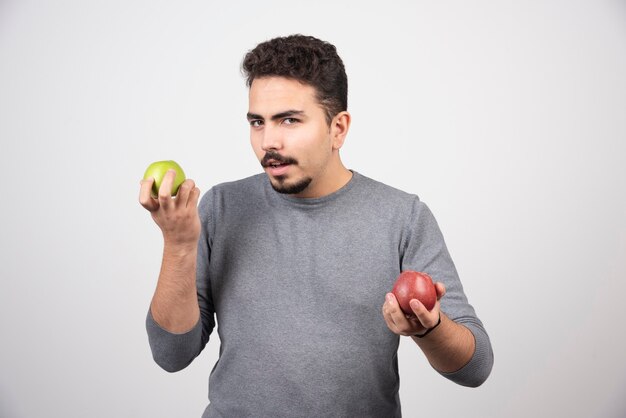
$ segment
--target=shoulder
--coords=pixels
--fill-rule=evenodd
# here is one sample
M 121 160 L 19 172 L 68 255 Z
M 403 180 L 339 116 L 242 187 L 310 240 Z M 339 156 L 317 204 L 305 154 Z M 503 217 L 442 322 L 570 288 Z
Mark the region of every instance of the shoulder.
M 360 187 L 358 189 L 361 195 L 368 200 L 373 201 L 385 208 L 389 209 L 399 207 L 410 208 L 419 203 L 420 199 L 417 194 L 409 193 L 358 173 L 357 172 Z
M 261 193 L 266 175 L 262 173 L 233 181 L 221 183 L 216 185 L 211 188 L 210 192 L 217 196 L 219 195 L 226 196 L 248 195 L 251 193 Z
M 265 174 L 262 173 L 241 179 L 217 184 L 210 188 L 203 196 L 200 202 L 200 211 L 207 210 L 211 207 L 214 209 L 228 205 L 232 205 L 237 206 L 250 204 L 250 199 L 255 196 L 259 196 L 263 193 Z
M 352 202 L 357 206 L 359 215 L 385 228 L 399 229 L 405 229 L 416 223 L 416 221 L 423 213 L 426 206 L 420 199 L 417 194 L 407 192 L 357 173 L 357 183 L 358 187 L 354 187 L 354 198 Z

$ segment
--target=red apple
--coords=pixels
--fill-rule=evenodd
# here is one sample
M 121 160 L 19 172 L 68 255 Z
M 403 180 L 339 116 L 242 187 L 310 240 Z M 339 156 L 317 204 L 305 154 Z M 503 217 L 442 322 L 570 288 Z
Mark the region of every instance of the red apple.
M 437 293 L 431 277 L 425 273 L 408 270 L 401 273 L 395 283 L 392 292 L 396 297 L 403 312 L 409 315 L 414 315 L 410 305 L 411 299 L 417 299 L 425 306 L 428 311 L 432 310 L 437 300 Z

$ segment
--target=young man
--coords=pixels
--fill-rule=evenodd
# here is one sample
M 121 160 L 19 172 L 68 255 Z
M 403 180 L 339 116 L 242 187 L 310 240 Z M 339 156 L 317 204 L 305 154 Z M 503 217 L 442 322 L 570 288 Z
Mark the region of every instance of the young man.
M 175 172 L 167 173 L 157 199 L 150 198 L 151 180 L 141 181 L 140 201 L 164 233 L 163 264 L 147 318 L 147 332 L 155 361 L 167 371 L 179 371 L 188 365 L 204 348 L 217 322 L 221 343 L 220 356 L 209 378 L 209 402 L 203 417 L 401 417 L 397 357 L 399 336 L 411 336 L 435 370 L 454 382 L 468 386 L 480 386 L 490 373 L 493 356 L 488 336 L 464 294 L 459 278 L 432 213 L 417 197 L 379 183 L 343 166 L 339 153 L 349 129 L 351 117 L 347 110 L 347 76 L 334 46 L 311 37 L 297 35 L 265 41 L 247 54 L 243 64 L 249 88 L 248 120 L 252 147 L 266 173 L 211 188 L 197 205 L 200 192 L 192 180 L 185 180 L 175 198 L 169 197 Z M 390 290 L 402 270 L 424 271 L 434 278 L 439 300 L 430 312 L 417 299 L 410 303 L 416 318 L 408 319 Z

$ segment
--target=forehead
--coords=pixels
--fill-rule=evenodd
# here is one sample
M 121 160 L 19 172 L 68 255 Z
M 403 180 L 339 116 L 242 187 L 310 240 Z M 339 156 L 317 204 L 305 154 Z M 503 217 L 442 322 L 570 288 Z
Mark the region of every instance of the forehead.
M 271 114 L 284 111 L 288 109 L 310 111 L 314 108 L 321 108 L 315 96 L 315 89 L 311 86 L 292 79 L 288 79 L 283 77 L 263 77 L 258 78 L 253 81 L 249 91 L 249 111 L 258 114 Z

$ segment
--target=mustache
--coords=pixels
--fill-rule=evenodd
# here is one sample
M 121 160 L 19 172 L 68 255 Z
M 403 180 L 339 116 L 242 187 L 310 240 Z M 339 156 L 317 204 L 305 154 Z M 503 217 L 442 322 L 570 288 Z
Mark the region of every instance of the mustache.
M 264 167 L 268 167 L 270 161 L 277 162 L 281 164 L 297 164 L 298 162 L 294 158 L 283 156 L 278 153 L 274 151 L 268 151 L 264 156 L 261 161 L 261 165 Z

